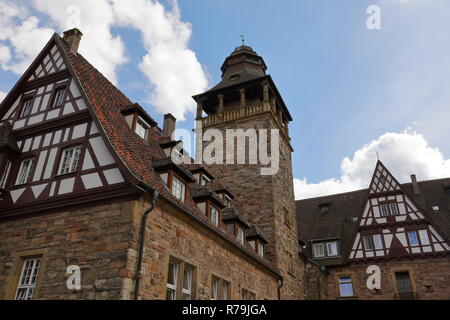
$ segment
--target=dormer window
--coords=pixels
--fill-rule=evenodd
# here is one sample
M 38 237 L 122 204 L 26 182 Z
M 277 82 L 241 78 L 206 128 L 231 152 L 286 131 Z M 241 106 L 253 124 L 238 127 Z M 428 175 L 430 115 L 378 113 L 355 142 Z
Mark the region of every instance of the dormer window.
M 172 179 L 172 194 L 179 200 L 183 202 L 184 202 L 185 198 L 185 192 L 186 186 L 181 180 L 174 176 Z
M 259 242 L 258 248 L 258 252 L 259 256 L 263 258 L 264 256 L 264 246 L 260 243 Z
M 53 108 L 57 108 L 62 106 L 64 102 L 65 94 L 65 88 L 61 88 L 56 91 L 53 107 Z
M 20 118 L 24 118 L 31 114 L 32 107 L 33 101 L 33 99 L 29 99 L 24 102 Z
M 143 120 L 139 118 L 137 121 L 136 125 L 135 132 L 138 136 L 147 141 L 148 137 L 148 131 L 149 127 Z
M 210 222 L 214 225 L 218 227 L 219 225 L 219 212 L 215 207 L 211 206 L 210 206 Z
M 231 201 L 232 201 L 230 197 L 228 195 L 224 194 L 223 197 L 224 202 L 227 208 L 230 208 L 231 206 Z
M 244 244 L 244 231 L 241 227 L 237 226 L 237 240 L 242 244 Z
M 206 175 L 202 174 L 200 180 L 200 184 L 201 186 L 205 186 L 209 184 L 211 181 Z
M 338 246 L 338 241 L 331 241 L 327 242 L 313 243 L 313 249 L 314 257 L 317 258 L 336 257 L 339 255 Z
M 69 148 L 64 150 L 63 153 L 60 166 L 59 174 L 62 175 L 73 173 L 77 171 L 78 164 L 80 159 L 81 151 L 81 146 L 77 146 L 75 147 Z

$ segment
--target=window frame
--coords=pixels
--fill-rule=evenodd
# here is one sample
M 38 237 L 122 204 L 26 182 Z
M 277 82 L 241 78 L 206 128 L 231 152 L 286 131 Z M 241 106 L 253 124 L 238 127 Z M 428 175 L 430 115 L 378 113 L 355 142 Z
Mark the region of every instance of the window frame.
M 338 242 L 336 241 L 330 241 L 332 242 L 328 242 L 326 243 L 326 247 L 327 253 L 326 251 L 327 257 L 338 257 L 339 255 Z M 336 254 L 330 254 L 329 245 L 333 245 L 335 246 Z
M 209 207 L 209 211 L 208 209 L 209 215 L 209 222 L 213 225 L 217 227 L 219 227 L 220 221 L 220 210 L 218 209 L 214 206 L 210 204 Z M 213 222 L 213 211 L 216 212 L 216 215 L 214 215 L 216 218 Z
M 236 225 L 236 237 L 240 244 L 241 242 L 242 246 L 245 242 L 245 233 L 244 229 L 240 226 Z
M 166 300 L 195 300 L 196 296 L 196 267 L 193 265 L 182 260 L 170 256 L 167 269 L 166 284 Z M 170 265 L 174 265 L 176 268 L 176 273 L 174 276 L 175 284 L 169 283 L 169 277 Z M 185 283 L 186 269 L 190 269 L 190 288 L 185 288 Z M 172 295 L 173 299 L 168 299 L 169 290 L 172 291 Z M 190 299 L 184 299 L 187 294 Z
M 186 188 L 187 186 L 182 179 L 177 176 L 173 174 L 172 173 L 171 183 L 171 187 L 170 189 L 173 196 L 177 199 L 182 202 L 185 202 L 186 194 Z M 182 187 L 180 196 L 178 196 L 178 194 L 177 190 L 174 189 L 175 185 L 175 183 Z
M 140 117 L 137 117 L 136 123 L 135 125 L 134 132 L 142 139 L 146 141 L 148 141 L 149 133 L 150 126 L 147 123 L 147 122 Z M 144 138 L 143 136 L 139 133 L 142 131 L 143 130 Z M 143 129 L 142 130 L 138 130 L 138 128 L 141 129 Z
M 370 251 L 374 250 L 373 235 L 369 234 L 370 235 L 363 235 L 364 252 L 365 251 Z M 367 239 L 368 241 L 368 242 L 366 241 Z
M 30 158 L 26 158 L 21 161 L 20 165 L 15 184 L 15 186 L 19 186 L 28 184 L 33 172 L 34 168 L 35 157 L 28 157 Z M 23 172 L 24 167 L 24 163 L 28 161 L 31 161 L 31 163 L 29 167 L 28 166 L 28 171 L 24 182 L 23 183 L 21 178 L 23 175 L 22 170 Z
M 61 153 L 59 166 L 57 174 L 59 176 L 67 175 L 77 173 L 80 163 L 80 161 L 82 157 L 83 149 L 83 145 L 75 145 L 73 146 L 67 147 L 63 149 L 62 149 Z M 67 172 L 62 172 L 64 163 L 65 161 L 65 153 L 74 150 L 75 150 L 79 149 L 78 156 L 78 160 L 77 158 L 76 163 L 75 170 Z M 69 168 L 73 167 L 74 158 L 72 158 L 71 161 Z
M 256 300 L 256 294 L 253 292 L 244 288 L 242 288 L 242 299 L 245 300 L 249 301 Z
M 67 87 L 65 86 L 61 86 L 54 89 L 54 94 L 52 103 L 51 108 L 53 110 L 64 106 L 64 103 L 66 99 L 67 95 Z M 59 101 L 58 97 L 58 93 L 63 91 L 61 99 L 62 99 L 60 106 L 55 104 Z
M 0 189 L 5 189 L 10 173 L 12 165 L 12 161 L 8 160 L 7 160 L 2 174 L 0 177 Z
M 256 241 L 257 247 L 257 251 L 258 255 L 262 258 L 264 258 L 264 254 L 265 254 L 264 250 L 264 246 L 260 241 Z
M 322 258 L 326 257 L 325 250 L 325 248 L 324 243 L 313 243 L 313 247 L 314 255 L 315 258 Z M 318 255 L 316 250 L 317 246 L 321 246 L 322 248 L 322 255 Z
M 23 260 L 21 273 L 20 274 L 15 296 L 15 300 L 32 300 L 35 292 L 37 281 L 42 263 L 42 257 L 31 257 Z M 19 294 L 21 290 L 25 290 L 24 299 L 19 299 Z M 29 279 L 28 283 L 23 283 L 28 277 Z M 31 263 L 31 266 L 28 266 L 28 263 Z
M 339 296 L 342 298 L 348 298 L 355 297 L 355 292 L 353 282 L 353 277 L 350 275 L 339 275 L 338 278 Z M 341 287 L 345 285 L 350 285 L 351 289 L 351 295 L 344 295 L 343 292 L 343 287 Z M 344 281 L 344 279 L 349 279 L 349 281 Z
M 24 119 L 31 115 L 31 114 L 33 107 L 34 97 L 26 97 L 23 101 L 21 110 L 19 115 L 19 119 Z M 24 112 L 26 109 L 28 113 L 24 114 Z M 29 102 L 29 106 L 27 105 Z

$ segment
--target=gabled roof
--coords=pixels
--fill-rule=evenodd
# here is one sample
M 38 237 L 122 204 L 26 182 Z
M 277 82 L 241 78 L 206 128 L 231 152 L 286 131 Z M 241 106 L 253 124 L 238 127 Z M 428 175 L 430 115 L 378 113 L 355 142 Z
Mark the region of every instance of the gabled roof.
M 351 239 L 358 227 L 357 223 L 352 220 L 356 217 L 359 218 L 362 212 L 363 207 L 367 200 L 369 189 L 365 189 L 357 191 L 304 200 L 296 201 L 296 206 L 298 230 L 298 238 L 308 245 L 308 242 L 313 240 L 340 239 L 341 252 L 346 253 L 351 245 Z M 429 213 L 427 216 L 435 226 L 436 224 L 448 239 L 450 236 L 450 178 L 418 182 L 420 194 L 415 194 L 413 188 L 412 183 L 401 184 L 401 188 L 416 202 L 425 210 Z M 337 265 L 344 262 L 345 257 L 334 259 L 319 260 L 322 265 Z M 319 210 L 319 206 L 325 203 L 330 203 L 329 211 L 322 213 Z M 310 247 L 305 249 L 305 254 L 312 256 Z M 438 211 L 432 210 L 435 206 L 439 207 Z

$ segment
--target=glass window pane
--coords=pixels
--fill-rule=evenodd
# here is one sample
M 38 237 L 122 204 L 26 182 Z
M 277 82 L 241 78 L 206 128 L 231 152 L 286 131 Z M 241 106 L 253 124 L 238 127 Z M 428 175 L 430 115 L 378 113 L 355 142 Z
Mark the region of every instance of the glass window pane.
M 417 233 L 414 231 L 410 231 L 412 232 L 408 232 L 408 236 L 410 243 L 411 246 L 419 246 L 418 238 L 417 237 Z
M 211 300 L 217 300 L 218 298 L 218 280 L 217 278 L 213 278 L 212 280 L 211 287 Z
M 178 265 L 174 263 L 169 263 L 168 280 L 168 284 L 175 286 L 176 286 L 177 273 Z
M 322 244 L 314 244 L 314 251 L 315 257 L 324 257 L 324 245 Z
M 349 277 L 342 277 L 338 279 L 340 280 L 339 281 L 340 295 L 343 297 L 349 297 L 354 296 L 352 281 L 353 280 Z
M 387 205 L 385 204 L 383 204 L 379 207 L 381 208 L 381 212 L 382 216 L 388 216 L 388 212 Z
M 383 245 L 381 237 L 381 235 L 376 234 L 378 235 L 373 235 L 373 238 L 374 246 L 376 250 L 380 250 L 383 249 Z
M 365 250 L 373 250 L 373 248 L 372 237 L 368 235 L 364 236 L 363 238 Z
M 400 272 L 396 273 L 397 286 L 400 293 L 408 293 L 413 292 L 410 277 L 408 272 Z
M 391 215 L 398 215 L 398 213 L 397 204 L 395 203 L 391 203 L 390 206 Z
M 335 242 L 330 242 L 332 243 L 327 243 L 328 256 L 337 256 L 338 254 L 337 247 L 337 243 Z

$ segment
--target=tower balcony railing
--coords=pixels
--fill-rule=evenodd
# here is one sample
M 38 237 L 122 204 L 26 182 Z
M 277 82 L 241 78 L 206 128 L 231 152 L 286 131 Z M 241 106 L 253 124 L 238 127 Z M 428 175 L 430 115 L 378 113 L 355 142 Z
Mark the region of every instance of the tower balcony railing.
M 273 111 L 271 106 L 268 102 L 256 105 L 243 107 L 229 111 L 224 112 L 213 115 L 208 116 L 201 119 L 203 127 L 207 127 L 227 122 L 235 120 L 240 118 L 252 116 L 260 114 L 267 112 Z

